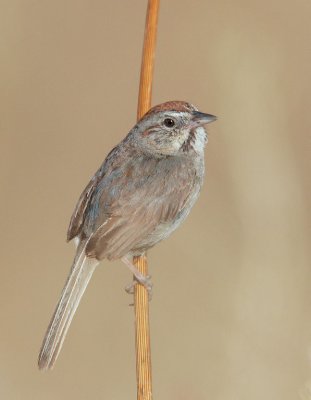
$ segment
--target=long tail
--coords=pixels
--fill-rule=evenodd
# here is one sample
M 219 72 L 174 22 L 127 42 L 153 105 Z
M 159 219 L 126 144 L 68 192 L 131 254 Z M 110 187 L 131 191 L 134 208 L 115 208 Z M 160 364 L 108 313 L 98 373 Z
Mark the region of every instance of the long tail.
M 77 308 L 84 292 L 95 269 L 98 264 L 97 260 L 92 258 L 86 257 L 84 251 L 84 247 L 75 258 L 74 262 L 59 301 L 45 335 L 40 352 L 38 360 L 39 369 L 51 369 L 56 361 L 71 322 Z

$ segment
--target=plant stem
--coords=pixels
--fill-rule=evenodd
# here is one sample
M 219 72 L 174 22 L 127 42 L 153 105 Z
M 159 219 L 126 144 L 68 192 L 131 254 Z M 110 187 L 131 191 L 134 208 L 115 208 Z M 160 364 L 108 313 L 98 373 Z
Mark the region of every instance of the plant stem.
M 149 321 L 149 303 L 148 294 L 146 288 L 140 284 L 135 285 L 134 298 L 135 324 L 136 362 L 137 390 L 137 400 L 152 400 L 152 385 L 151 362 L 150 334 Z M 152 85 L 157 27 L 159 4 L 159 0 L 149 0 L 147 9 L 141 69 L 137 114 L 138 120 L 150 109 L 151 105 Z M 134 257 L 133 261 L 137 269 L 144 275 L 148 275 L 147 257 L 143 256 Z

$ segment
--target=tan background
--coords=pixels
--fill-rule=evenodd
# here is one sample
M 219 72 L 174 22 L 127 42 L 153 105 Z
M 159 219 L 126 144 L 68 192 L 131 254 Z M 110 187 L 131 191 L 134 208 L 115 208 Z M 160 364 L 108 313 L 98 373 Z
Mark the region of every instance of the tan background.
M 218 115 L 219 121 L 210 127 L 210 139 L 207 151 L 207 178 L 202 194 L 189 219 L 173 237 L 150 252 L 150 267 L 155 286 L 151 310 L 154 385 L 154 399 L 273 400 L 311 399 L 311 338 L 310 143 L 311 0 L 163 1 L 161 8 L 155 76 L 154 103 L 175 99 L 190 100 L 203 111 Z M 73 0 L 69 1 L 2 0 L 0 4 L 1 48 L 1 130 L 0 169 L 1 183 L 0 398 L 13 400 L 60 399 L 135 399 L 133 313 L 123 288 L 132 278 L 121 262 L 103 265 L 97 272 L 78 311 L 55 369 L 49 373 L 40 373 L 35 364 L 41 341 L 73 257 L 74 247 L 65 243 L 67 224 L 78 196 L 107 153 L 134 125 L 146 1 Z

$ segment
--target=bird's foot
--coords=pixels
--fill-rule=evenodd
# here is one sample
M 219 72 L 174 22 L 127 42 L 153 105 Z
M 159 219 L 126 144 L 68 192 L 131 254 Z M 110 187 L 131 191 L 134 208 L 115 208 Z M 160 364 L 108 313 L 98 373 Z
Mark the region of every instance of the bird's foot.
M 149 301 L 152 299 L 153 289 L 153 284 L 151 280 L 151 276 L 149 275 L 145 276 L 143 276 L 138 280 L 136 276 L 133 282 L 125 287 L 125 291 L 129 294 L 134 294 L 135 287 L 138 283 L 144 286 L 146 289 L 148 293 L 148 297 Z
M 122 260 L 124 262 L 134 275 L 135 278 L 134 278 L 133 282 L 125 287 L 126 292 L 130 294 L 134 294 L 134 289 L 136 284 L 138 283 L 144 286 L 146 289 L 148 293 L 148 297 L 149 301 L 151 300 L 152 296 L 152 292 L 153 284 L 151 280 L 151 276 L 149 275 L 145 276 L 139 271 L 138 270 L 132 262 L 125 257 L 123 257 Z

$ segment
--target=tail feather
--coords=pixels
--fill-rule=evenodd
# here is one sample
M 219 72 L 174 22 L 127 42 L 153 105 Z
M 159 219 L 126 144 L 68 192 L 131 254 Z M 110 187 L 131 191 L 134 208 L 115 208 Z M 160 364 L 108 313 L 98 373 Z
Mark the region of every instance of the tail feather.
M 38 360 L 39 369 L 48 369 L 52 368 L 57 358 L 73 317 L 91 277 L 98 263 L 97 259 L 92 259 L 86 256 L 83 249 L 75 258 L 74 262 L 59 301 L 52 318 L 43 341 Z

